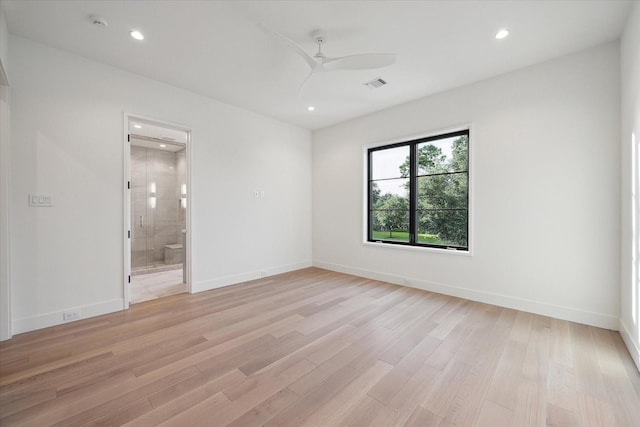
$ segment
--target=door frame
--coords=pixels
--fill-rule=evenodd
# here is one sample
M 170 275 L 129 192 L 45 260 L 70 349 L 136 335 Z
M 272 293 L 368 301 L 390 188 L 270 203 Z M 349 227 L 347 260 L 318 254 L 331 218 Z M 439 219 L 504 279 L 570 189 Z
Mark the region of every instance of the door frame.
M 131 172 L 129 132 L 129 125 L 131 121 L 146 123 L 151 125 L 183 131 L 187 133 L 187 139 L 185 156 L 186 162 L 187 205 L 186 210 L 186 241 L 185 256 L 183 262 L 183 268 L 186 273 L 186 284 L 187 292 L 192 293 L 192 223 L 191 219 L 192 195 L 192 178 L 191 170 L 193 149 L 191 136 L 192 130 L 190 126 L 130 113 L 124 112 L 123 121 L 123 204 L 123 250 L 124 254 L 123 285 L 123 309 L 127 310 L 130 304 L 131 296 L 130 288 L 131 268 L 131 205 L 130 188 Z

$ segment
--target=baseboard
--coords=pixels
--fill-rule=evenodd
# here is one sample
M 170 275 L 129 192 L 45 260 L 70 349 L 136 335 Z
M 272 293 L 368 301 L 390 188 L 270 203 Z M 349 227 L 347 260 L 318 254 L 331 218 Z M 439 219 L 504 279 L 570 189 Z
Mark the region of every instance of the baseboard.
M 639 372 L 640 370 L 640 344 L 634 340 L 632 335 L 626 325 L 622 319 L 620 319 L 619 332 Z
M 192 286 L 192 293 L 202 292 L 236 284 L 284 273 L 310 267 L 312 266 L 311 260 L 298 263 L 290 264 L 249 272 L 226 276 L 219 278 L 196 282 Z
M 18 319 L 13 320 L 12 325 L 12 334 L 17 334 L 71 322 L 63 320 L 63 313 L 72 310 L 80 310 L 80 317 L 72 321 L 81 320 L 123 310 L 123 301 L 121 298 L 96 304 L 78 307 L 72 307 L 62 310 L 37 316 Z
M 471 300 L 555 318 L 618 331 L 619 325 L 618 317 L 600 313 L 586 311 L 570 307 L 561 306 L 527 299 L 481 291 L 422 280 L 396 276 L 386 273 L 314 260 L 313 266 L 329 270 L 396 284 Z

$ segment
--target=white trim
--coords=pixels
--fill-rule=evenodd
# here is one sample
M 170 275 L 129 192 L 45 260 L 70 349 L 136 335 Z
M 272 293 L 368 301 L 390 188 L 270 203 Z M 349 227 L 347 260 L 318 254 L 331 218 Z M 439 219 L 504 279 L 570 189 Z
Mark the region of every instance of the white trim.
M 131 273 L 131 240 L 126 234 L 131 230 L 130 209 L 130 191 L 127 187 L 127 182 L 131 181 L 130 170 L 130 144 L 128 140 L 129 130 L 129 121 L 135 121 L 187 132 L 186 154 L 185 152 L 186 166 L 187 196 L 186 229 L 187 233 L 186 240 L 185 257 L 182 268 L 186 270 L 187 291 L 192 294 L 192 263 L 194 258 L 192 254 L 192 227 L 191 223 L 193 191 L 192 186 L 192 160 L 193 156 L 192 127 L 190 126 L 130 113 L 124 112 L 123 117 L 123 163 L 124 167 L 123 174 L 123 187 L 124 225 L 123 234 L 124 242 L 123 246 L 124 250 L 123 258 L 124 262 L 123 287 L 123 309 L 128 310 L 131 298 L 128 278 Z
M 114 299 L 116 300 L 107 301 L 100 303 L 86 306 L 70 308 L 54 312 L 26 318 L 17 319 L 13 321 L 13 331 L 17 334 L 40 329 L 65 323 L 70 323 L 63 320 L 63 313 L 72 310 L 80 310 L 81 314 L 80 318 L 73 321 L 81 320 L 106 314 L 119 311 L 122 309 L 123 302 L 122 299 Z
M 215 279 L 208 280 L 194 283 L 193 293 L 206 291 L 228 286 L 237 284 L 248 281 L 254 280 L 288 272 L 310 267 L 312 266 L 312 262 L 310 260 L 297 263 L 284 265 L 270 268 L 262 270 L 226 276 Z
M 126 111 L 123 115 L 123 181 L 122 185 L 123 193 L 123 216 L 124 220 L 123 241 L 123 300 L 122 310 L 128 310 L 131 299 L 129 278 L 131 273 L 131 239 L 127 236 L 131 229 L 130 198 L 130 190 L 127 183 L 131 180 L 131 176 L 129 130 L 130 115 Z
M 331 263 L 315 259 L 312 264 L 316 267 L 334 271 L 415 288 L 485 303 L 555 318 L 618 331 L 619 323 L 618 317 L 602 313 L 585 311 L 579 309 L 516 297 L 486 292 L 439 283 L 426 281 L 418 279 L 402 277 L 391 274 Z
M 622 338 L 622 339 L 628 350 L 638 371 L 640 371 L 640 345 L 634 340 L 622 318 L 619 318 L 619 332 Z
M 403 249 L 416 250 L 451 255 L 449 254 L 473 256 L 473 225 L 474 219 L 473 200 L 473 184 L 475 180 L 473 174 L 473 151 L 474 147 L 473 138 L 474 131 L 472 122 L 462 124 L 423 132 L 376 142 L 368 143 L 363 145 L 363 171 L 362 169 L 363 181 L 361 198 L 362 212 L 362 228 L 361 243 L 364 245 L 378 247 L 386 247 L 396 249 Z M 408 142 L 419 139 L 446 134 L 464 130 L 469 130 L 468 163 L 468 174 L 469 178 L 468 185 L 468 241 L 467 250 L 463 251 L 458 251 L 443 249 L 432 247 L 395 244 L 368 241 L 368 150 L 372 148 L 399 143 Z
M 361 245 L 366 246 L 375 247 L 381 249 L 403 250 L 424 252 L 428 252 L 446 255 L 466 256 L 469 257 L 473 255 L 469 251 L 448 249 L 433 247 L 419 246 L 409 245 L 391 244 L 379 242 L 374 242 L 364 241 Z

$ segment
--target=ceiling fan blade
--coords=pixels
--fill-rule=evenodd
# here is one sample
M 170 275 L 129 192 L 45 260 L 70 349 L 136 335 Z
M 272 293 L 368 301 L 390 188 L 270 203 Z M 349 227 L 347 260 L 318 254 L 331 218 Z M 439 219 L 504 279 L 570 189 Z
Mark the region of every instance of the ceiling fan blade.
M 334 58 L 328 58 L 323 62 L 323 66 L 327 71 L 340 70 L 362 70 L 375 69 L 394 64 L 396 55 L 391 53 L 372 53 L 370 54 L 360 54 Z
M 314 74 L 315 74 L 313 70 L 312 70 L 305 79 L 300 85 L 298 89 L 298 96 L 301 96 L 303 93 L 303 88 L 304 88 L 306 84 L 312 76 Z
M 307 62 L 311 69 L 317 68 L 318 63 L 297 44 L 292 40 L 281 34 L 264 26 L 261 24 L 257 24 L 257 26 L 267 32 L 276 36 L 281 40 L 286 42 L 289 47 L 300 56 Z

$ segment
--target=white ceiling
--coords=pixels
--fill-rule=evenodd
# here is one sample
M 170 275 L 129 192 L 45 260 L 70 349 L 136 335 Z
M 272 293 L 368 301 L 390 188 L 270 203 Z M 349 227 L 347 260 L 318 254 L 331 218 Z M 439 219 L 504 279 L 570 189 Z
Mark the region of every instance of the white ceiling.
M 580 50 L 618 39 L 631 6 L 631 1 L 239 1 L 192 1 L 10 0 L 3 3 L 10 33 L 62 49 L 216 99 L 310 129 L 315 129 Z M 257 23 L 290 37 L 312 55 L 316 48 L 309 33 L 319 28 L 326 30 L 328 38 L 323 50 L 330 57 L 372 52 L 392 52 L 397 54 L 396 64 L 377 70 L 363 71 L 336 71 L 315 76 L 300 95 L 297 89 L 308 74 L 308 64 L 259 27 Z M 361 83 L 379 77 L 389 84 L 374 90 Z M 92 25 L 88 15 L 99 15 L 109 23 L 107 28 Z M 512 32 L 506 40 L 495 40 L 494 33 L 505 26 Z M 141 43 L 128 36 L 130 29 L 139 29 L 147 37 Z M 307 105 L 315 105 L 316 111 L 308 112 Z

